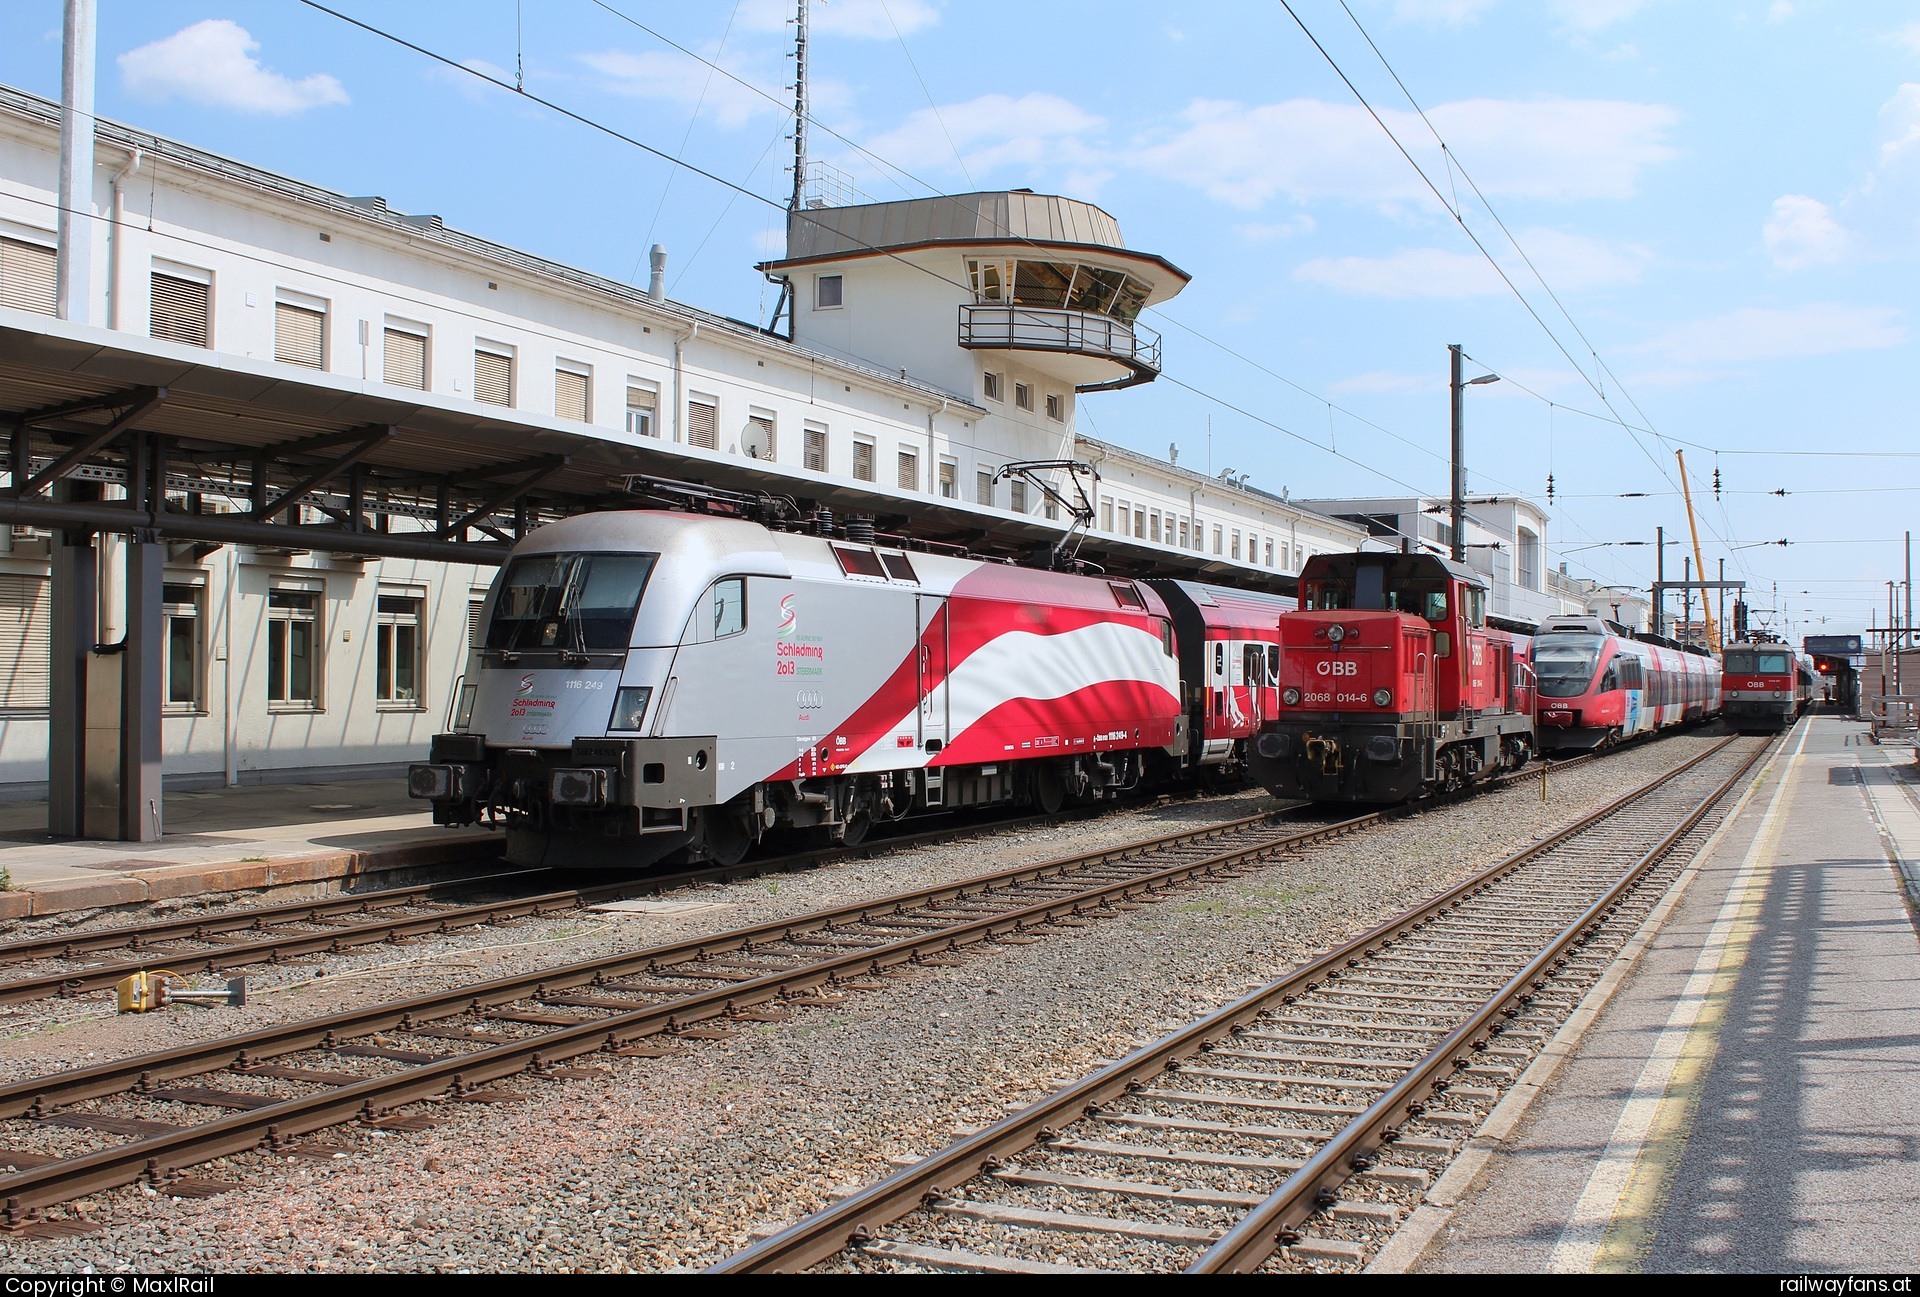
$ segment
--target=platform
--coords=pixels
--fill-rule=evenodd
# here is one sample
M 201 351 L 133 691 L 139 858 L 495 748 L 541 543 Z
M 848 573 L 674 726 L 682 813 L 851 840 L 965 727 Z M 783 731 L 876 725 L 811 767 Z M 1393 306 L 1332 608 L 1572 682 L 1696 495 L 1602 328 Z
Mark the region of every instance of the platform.
M 1861 723 L 1819 716 L 1803 720 L 1695 870 L 1664 925 L 1517 1121 L 1489 1120 L 1492 1153 L 1473 1188 L 1441 1180 L 1422 1211 L 1433 1239 L 1412 1268 L 1428 1272 L 1735 1272 L 1914 1271 L 1920 1262 L 1920 944 L 1913 916 L 1920 897 L 1920 778 L 1907 747 L 1875 748 Z
M 213 893 L 308 886 L 327 891 L 415 882 L 414 871 L 437 870 L 471 859 L 478 868 L 494 868 L 502 843 L 502 834 L 435 827 L 423 804 L 407 798 L 403 779 L 386 779 L 238 787 L 167 794 L 168 831 L 155 843 L 54 838 L 46 832 L 47 810 L 44 800 L 0 805 L 0 862 L 10 889 L 0 892 L 0 920 Z

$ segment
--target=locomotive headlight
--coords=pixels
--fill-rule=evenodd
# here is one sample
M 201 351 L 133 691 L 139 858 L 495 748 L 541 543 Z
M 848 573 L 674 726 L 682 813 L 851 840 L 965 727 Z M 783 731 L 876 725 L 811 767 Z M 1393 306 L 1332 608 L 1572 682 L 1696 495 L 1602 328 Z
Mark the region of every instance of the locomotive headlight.
M 1300 703 L 1302 696 L 1301 691 L 1294 687 L 1289 687 L 1282 691 L 1282 702 L 1288 706 L 1296 706 Z
M 622 687 L 615 693 L 615 700 L 608 728 L 613 731 L 640 731 L 651 693 L 651 687 Z
M 1392 691 L 1386 688 L 1376 689 L 1372 696 L 1375 705 L 1384 708 L 1392 702 Z
M 1343 642 L 1346 638 L 1348 633 L 1345 627 L 1335 624 L 1327 628 L 1327 639 L 1336 644 Z

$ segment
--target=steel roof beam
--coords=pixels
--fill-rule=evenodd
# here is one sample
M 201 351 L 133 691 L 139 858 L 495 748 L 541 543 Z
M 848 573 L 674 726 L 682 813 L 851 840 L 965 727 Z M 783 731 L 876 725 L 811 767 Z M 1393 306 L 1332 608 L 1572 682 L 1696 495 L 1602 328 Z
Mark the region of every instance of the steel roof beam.
M 141 418 L 167 399 L 167 388 L 143 387 L 121 394 L 115 402 L 126 407 L 120 415 L 103 428 L 94 432 L 16 488 L 15 494 L 24 497 L 36 495 L 52 482 L 65 476 L 84 461 L 103 448 Z M 23 462 L 15 472 L 16 482 L 25 466 Z M 16 459 L 24 461 L 25 456 L 16 454 Z
M 354 466 L 397 434 L 397 425 L 381 425 L 369 435 L 368 428 L 362 428 L 349 435 L 358 441 L 348 452 L 318 470 L 276 498 L 260 511 L 256 521 L 267 523 L 311 492 Z M 348 433 L 340 436 L 324 439 L 336 446 L 347 439 Z M 305 439 L 311 443 L 322 439 Z
M 486 471 L 487 476 L 513 471 L 528 470 L 520 481 L 509 486 L 445 527 L 440 534 L 444 539 L 458 536 L 471 526 L 517 500 L 552 475 L 569 464 L 570 456 L 554 455 Z

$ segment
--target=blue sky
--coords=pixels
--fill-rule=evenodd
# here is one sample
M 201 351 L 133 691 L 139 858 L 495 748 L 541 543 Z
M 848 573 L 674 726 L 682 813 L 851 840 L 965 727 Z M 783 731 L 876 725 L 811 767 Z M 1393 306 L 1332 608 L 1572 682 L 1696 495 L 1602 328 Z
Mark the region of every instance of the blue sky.
M 1913 315 L 1920 236 L 1920 11 L 1879 0 L 1347 0 L 1465 173 L 1449 171 L 1424 123 L 1337 0 L 1295 0 L 1295 10 L 1442 190 L 1438 200 L 1276 1 L 1186 6 L 938 0 L 815 0 L 815 116 L 893 167 L 891 173 L 819 129 L 814 149 L 873 197 L 1020 185 L 1096 200 L 1119 218 L 1131 244 L 1166 255 L 1195 276 L 1160 319 L 1170 382 L 1085 400 L 1082 419 L 1096 435 L 1206 468 L 1228 467 L 1300 496 L 1445 490 L 1447 342 L 1508 378 L 1469 392 L 1469 461 L 1474 491 L 1556 492 L 1550 541 L 1575 574 L 1639 585 L 1651 579 L 1652 547 L 1601 544 L 1685 533 L 1671 447 L 1686 442 L 1709 568 L 1722 558 L 1792 616 L 1794 633 L 1857 630 L 1901 571 L 1900 537 L 1920 510 Z M 674 297 L 753 320 L 772 304 L 752 263 L 778 248 L 778 212 L 298 4 L 101 0 L 99 112 L 310 181 L 444 218 L 457 227 L 625 280 L 644 276 L 647 245 L 667 244 Z M 777 201 L 788 190 L 786 125 L 775 105 L 621 20 L 627 14 L 781 98 L 792 77 L 780 0 L 392 3 L 334 0 L 335 7 L 508 80 L 522 65 L 528 89 Z M 0 80 L 53 96 L 59 84 L 59 0 L 15 0 L 0 11 Z M 1572 362 L 1493 271 L 1449 212 L 1457 209 L 1572 355 Z M 1501 230 L 1501 222 L 1559 299 L 1557 307 Z M 1832 456 L 1835 450 L 1908 453 L 1914 458 Z

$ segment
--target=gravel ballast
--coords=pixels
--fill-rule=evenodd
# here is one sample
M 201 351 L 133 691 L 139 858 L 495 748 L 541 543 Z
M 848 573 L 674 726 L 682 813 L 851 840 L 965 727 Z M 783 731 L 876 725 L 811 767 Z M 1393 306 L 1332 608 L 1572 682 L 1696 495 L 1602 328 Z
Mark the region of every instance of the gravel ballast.
M 605 1072 L 599 1079 L 512 1081 L 527 1103 L 432 1105 L 449 1122 L 425 1133 L 325 1132 L 347 1155 L 325 1161 L 240 1157 L 193 1172 L 243 1184 L 218 1198 L 174 1201 L 139 1187 L 96 1196 L 85 1211 L 108 1228 L 76 1239 L 7 1243 L 7 1269 L 647 1271 L 701 1267 L 890 1169 L 889 1159 L 919 1156 L 1259 984 L 1687 759 L 1717 740 L 1708 734 L 1677 736 L 1553 776 L 1545 803 L 1533 782 L 1397 821 L 1227 880 L 1187 886 L 1137 910 L 1028 944 L 985 947 L 956 967 L 932 967 L 848 993 L 844 1001 L 657 1059 L 581 1059 Z M 327 970 L 277 969 L 260 977 L 262 991 L 310 979 L 304 987 L 258 995 L 246 1009 L 102 1019 L 97 1002 L 23 1006 L 0 1021 L 0 1074 L 13 1078 L 218 1036 L 447 984 L 653 945 L 1250 813 L 1271 803 L 1260 793 L 926 848 L 801 874 L 675 894 L 732 907 L 641 919 L 568 916 L 326 960 Z

